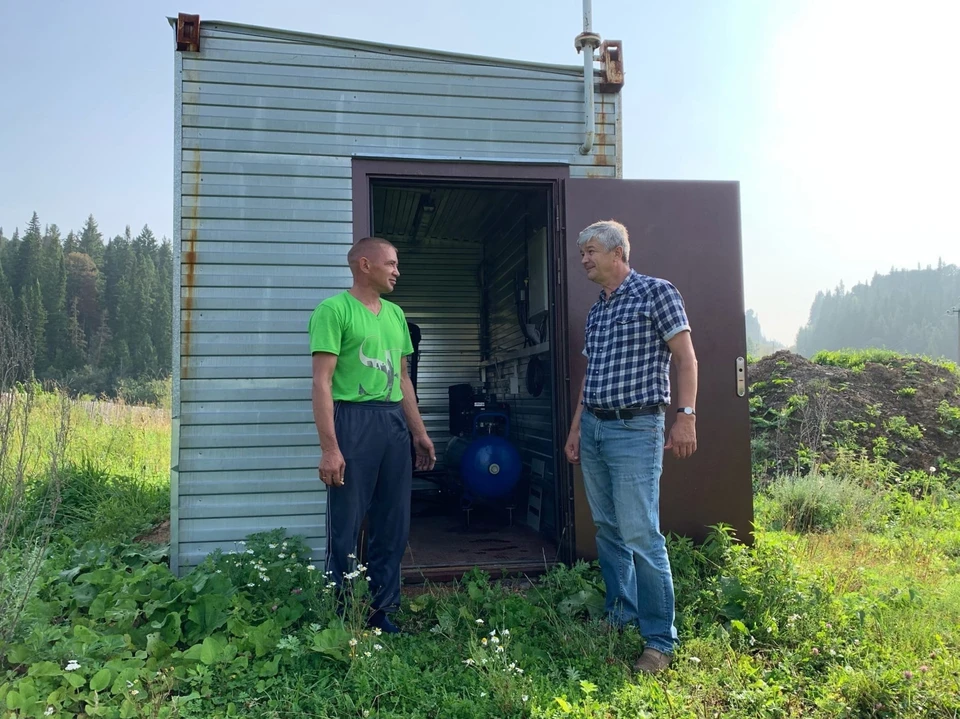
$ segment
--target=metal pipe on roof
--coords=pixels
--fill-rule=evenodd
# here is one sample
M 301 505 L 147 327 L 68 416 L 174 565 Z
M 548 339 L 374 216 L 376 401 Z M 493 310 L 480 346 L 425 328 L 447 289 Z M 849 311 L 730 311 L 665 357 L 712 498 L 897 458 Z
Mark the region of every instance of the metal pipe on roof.
M 584 109 L 585 131 L 584 143 L 579 147 L 580 154 L 589 154 L 593 147 L 595 132 L 594 90 L 593 73 L 594 51 L 600 44 L 600 36 L 592 31 L 592 0 L 583 0 L 583 31 L 575 40 L 575 46 L 578 52 L 583 51 L 584 71 Z

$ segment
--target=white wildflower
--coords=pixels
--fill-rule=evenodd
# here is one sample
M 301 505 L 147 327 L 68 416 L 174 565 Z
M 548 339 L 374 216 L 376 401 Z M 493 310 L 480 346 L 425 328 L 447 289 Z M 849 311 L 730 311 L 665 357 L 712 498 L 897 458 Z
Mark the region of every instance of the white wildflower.
M 496 636 L 496 628 L 489 633 L 489 636 L 493 637 Z
M 499 653 L 503 653 L 504 651 L 504 647 L 501 646 L 497 646 L 496 651 Z
M 75 660 L 70 660 L 65 667 L 65 671 L 74 671 L 80 668 L 80 664 Z
M 500 639 L 499 638 L 494 636 L 491 640 L 491 642 L 495 645 L 499 644 L 500 643 Z
M 139 694 L 139 690 L 135 689 L 134 689 L 130 692 L 132 696 L 136 696 Z
M 245 554 L 252 555 L 254 554 L 254 550 L 250 549 L 247 549 Z
M 277 555 L 279 559 L 284 559 L 286 558 L 286 554 L 284 553 L 280 553 Z
M 479 618 L 474 622 L 478 625 L 482 625 L 484 624 L 484 620 Z
M 501 631 L 501 634 L 504 636 L 509 636 L 510 634 L 510 633 L 509 629 L 505 629 Z
M 366 566 L 362 564 L 358 564 L 356 568 L 358 572 L 365 572 L 367 568 Z
M 382 634 L 382 629 L 378 627 L 373 627 L 373 632 L 375 636 L 381 636 Z
M 481 698 L 486 697 L 486 692 L 480 692 L 480 696 Z
M 692 663 L 697 664 L 701 663 L 701 659 L 695 656 L 691 656 L 689 659 Z
M 239 545 L 244 546 L 246 545 L 246 542 L 242 540 L 238 542 Z
M 349 641 L 349 646 L 354 647 L 358 644 L 358 640 L 355 638 L 351 638 Z
M 370 716 L 370 711 L 368 710 L 364 710 L 362 715 L 365 719 L 366 718 Z
M 323 627 L 319 624 L 313 623 L 309 625 L 309 627 L 313 632 L 319 632 L 322 628 Z
M 127 688 L 131 688 L 135 685 L 134 684 L 132 681 L 126 681 Z
M 930 473 L 935 473 L 937 470 L 937 468 L 932 466 L 928 468 Z
M 52 706 L 48 706 L 44 713 L 46 717 L 47 716 L 50 716 L 55 713 L 55 708 Z
M 374 644 L 374 649 L 377 651 L 381 651 L 383 648 L 383 646 L 379 644 Z
M 469 658 L 461 662 L 468 666 L 475 666 L 475 661 L 471 658 Z
M 522 698 L 522 702 L 527 702 L 529 698 L 528 695 L 522 695 L 521 700 Z
M 222 570 L 218 569 L 216 571 L 217 574 L 222 574 Z
M 372 655 L 370 651 L 365 651 L 364 653 L 365 657 L 370 658 Z
M 353 553 L 351 553 L 346 556 L 350 559 L 355 559 L 357 558 L 355 554 Z
M 267 546 L 271 549 L 275 549 L 277 546 L 277 544 L 273 543 L 272 543 Z
M 309 565 L 307 565 L 307 570 L 310 571 L 315 571 L 316 568 L 315 565 L 311 564 Z
M 250 582 L 249 584 L 248 582 L 246 586 L 249 588 L 253 588 L 255 585 L 254 583 Z

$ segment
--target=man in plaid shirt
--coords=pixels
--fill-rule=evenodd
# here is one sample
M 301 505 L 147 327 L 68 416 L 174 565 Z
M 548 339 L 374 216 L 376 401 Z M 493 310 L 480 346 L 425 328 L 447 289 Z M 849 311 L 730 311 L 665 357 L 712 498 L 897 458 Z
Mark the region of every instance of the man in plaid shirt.
M 626 228 L 618 222 L 602 221 L 585 228 L 577 239 L 587 277 L 602 287 L 599 299 L 587 315 L 584 354 L 587 358 L 587 368 L 565 450 L 569 462 L 582 466 L 585 490 L 597 530 L 598 555 L 605 584 L 608 621 L 617 628 L 636 622 L 646 645 L 635 666 L 636 671 L 654 673 L 670 664 L 677 640 L 671 568 L 659 524 L 659 486 L 664 450 L 672 450 L 676 458 L 690 457 L 696 450 L 695 405 L 697 390 L 697 363 L 682 297 L 670 282 L 638 273 L 629 266 L 630 245 Z M 678 368 L 678 415 L 665 442 L 665 411 L 671 403 L 669 374 L 671 358 Z

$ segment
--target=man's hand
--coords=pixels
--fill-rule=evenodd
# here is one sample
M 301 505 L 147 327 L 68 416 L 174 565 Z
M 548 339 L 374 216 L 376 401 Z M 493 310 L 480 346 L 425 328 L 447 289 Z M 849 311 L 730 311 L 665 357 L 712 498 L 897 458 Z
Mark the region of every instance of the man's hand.
M 580 465 L 580 434 L 578 426 L 570 429 L 570 432 L 565 447 L 565 454 L 567 459 L 571 464 Z
M 344 485 L 345 465 L 345 461 L 339 449 L 334 449 L 323 452 L 319 466 L 319 475 L 322 482 L 328 486 L 335 487 L 340 487 Z
M 672 448 L 674 457 L 681 459 L 690 458 L 697 448 L 695 420 L 693 416 L 679 415 L 671 428 L 668 439 L 664 447 L 665 451 Z
M 415 467 L 417 471 L 429 471 L 433 469 L 436 461 L 435 450 L 434 445 L 426 433 L 412 437 L 416 456 Z

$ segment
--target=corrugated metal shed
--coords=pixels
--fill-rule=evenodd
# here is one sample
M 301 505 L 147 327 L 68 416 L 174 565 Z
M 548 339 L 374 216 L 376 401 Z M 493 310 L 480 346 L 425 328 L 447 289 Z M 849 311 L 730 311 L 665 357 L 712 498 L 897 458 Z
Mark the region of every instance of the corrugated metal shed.
M 315 475 L 319 452 L 310 399 L 310 363 L 305 334 L 307 318 L 318 302 L 351 284 L 344 256 L 352 240 L 352 157 L 442 159 L 512 163 L 545 162 L 568 164 L 573 177 L 619 177 L 620 95 L 596 93 L 597 133 L 592 153 L 581 156 L 583 101 L 582 69 L 472 57 L 206 21 L 202 25 L 200 52 L 175 53 L 175 249 L 178 268 L 175 291 L 172 493 L 172 566 L 175 572 L 190 567 L 215 548 L 230 550 L 248 533 L 281 526 L 306 536 L 318 561 L 323 558 L 325 495 Z

